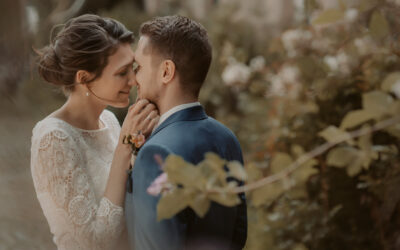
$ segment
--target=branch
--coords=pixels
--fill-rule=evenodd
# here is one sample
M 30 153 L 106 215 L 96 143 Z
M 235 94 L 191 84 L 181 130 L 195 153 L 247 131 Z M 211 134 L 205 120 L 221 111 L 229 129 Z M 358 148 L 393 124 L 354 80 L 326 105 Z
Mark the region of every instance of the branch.
M 300 167 L 305 163 L 314 158 L 322 154 L 331 148 L 337 145 L 350 139 L 358 138 L 358 137 L 378 131 L 391 126 L 399 122 L 400 122 L 400 115 L 380 122 L 369 128 L 362 128 L 349 133 L 349 136 L 344 137 L 339 139 L 335 142 L 328 142 L 299 157 L 296 161 L 289 165 L 287 168 L 276 174 L 265 177 L 257 181 L 242 186 L 227 190 L 224 192 L 232 193 L 241 193 L 250 191 L 259 188 L 263 186 L 280 180 L 286 177 Z M 213 189 L 208 192 L 215 193 L 221 193 L 225 191 Z

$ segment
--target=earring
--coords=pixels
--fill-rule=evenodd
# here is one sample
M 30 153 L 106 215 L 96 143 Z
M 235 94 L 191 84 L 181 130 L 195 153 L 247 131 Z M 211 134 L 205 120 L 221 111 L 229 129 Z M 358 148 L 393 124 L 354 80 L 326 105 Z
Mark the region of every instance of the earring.
M 89 96 L 89 92 L 86 92 L 86 96 L 88 97 Z

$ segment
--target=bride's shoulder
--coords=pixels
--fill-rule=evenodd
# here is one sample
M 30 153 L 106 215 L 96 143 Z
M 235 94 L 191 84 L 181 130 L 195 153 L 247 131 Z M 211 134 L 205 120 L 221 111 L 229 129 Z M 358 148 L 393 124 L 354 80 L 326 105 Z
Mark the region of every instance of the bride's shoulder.
M 68 139 L 69 137 L 73 136 L 73 131 L 62 121 L 56 118 L 51 117 L 47 117 L 42 120 L 38 122 L 37 122 L 32 131 L 32 140 L 45 141 L 50 139 L 53 138 L 64 141 Z
M 120 127 L 119 121 L 118 120 L 114 113 L 109 110 L 105 109 L 102 114 L 103 121 L 109 125 L 113 127 L 113 126 Z

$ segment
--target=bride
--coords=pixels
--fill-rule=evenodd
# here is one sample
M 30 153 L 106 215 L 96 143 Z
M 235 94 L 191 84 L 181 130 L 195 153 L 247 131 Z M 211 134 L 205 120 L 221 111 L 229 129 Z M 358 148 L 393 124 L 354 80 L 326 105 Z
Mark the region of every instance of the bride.
M 159 118 L 156 108 L 146 100 L 140 100 L 130 108 L 121 128 L 113 113 L 105 109 L 108 105 L 121 108 L 129 106 L 129 91 L 135 83 L 135 73 L 133 68 L 134 56 L 131 46 L 133 34 L 120 23 L 115 20 L 94 15 L 82 15 L 67 22 L 50 44 L 38 52 L 38 67 L 40 76 L 48 82 L 62 87 L 68 98 L 63 106 L 36 124 L 33 130 L 31 152 L 31 171 L 37 196 L 53 236 L 53 240 L 59 249 L 115 249 L 124 228 L 123 206 L 127 176 L 131 164 L 132 150 L 130 145 L 123 143 L 124 136 L 142 131 L 145 136 L 149 135 Z

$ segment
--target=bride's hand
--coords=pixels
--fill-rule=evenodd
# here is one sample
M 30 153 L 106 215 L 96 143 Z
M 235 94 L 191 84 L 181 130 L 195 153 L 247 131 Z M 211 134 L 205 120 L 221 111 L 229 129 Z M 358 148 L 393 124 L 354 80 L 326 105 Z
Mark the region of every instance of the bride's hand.
M 159 121 L 159 115 L 156 106 L 145 99 L 141 99 L 134 104 L 129 107 L 128 112 L 125 118 L 121 128 L 120 141 L 118 142 L 122 143 L 122 139 L 129 134 L 137 134 L 140 130 L 146 138 L 150 135 L 154 127 Z

